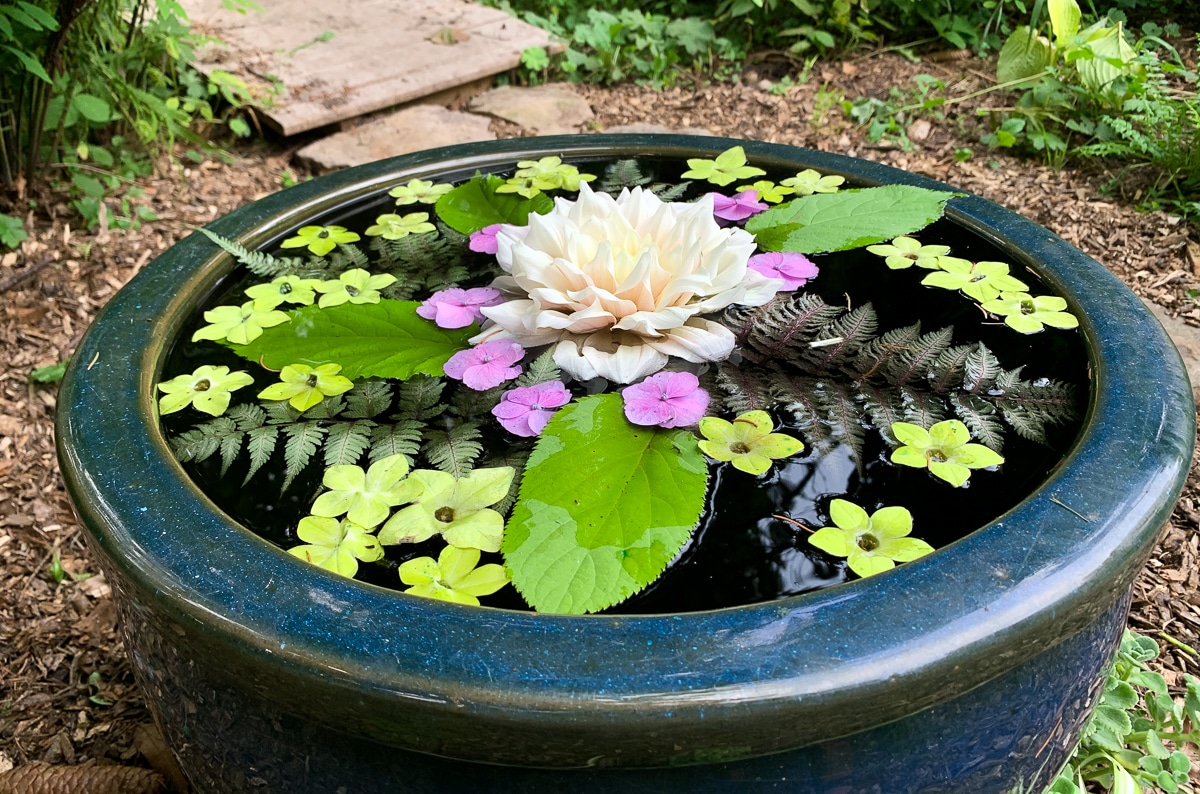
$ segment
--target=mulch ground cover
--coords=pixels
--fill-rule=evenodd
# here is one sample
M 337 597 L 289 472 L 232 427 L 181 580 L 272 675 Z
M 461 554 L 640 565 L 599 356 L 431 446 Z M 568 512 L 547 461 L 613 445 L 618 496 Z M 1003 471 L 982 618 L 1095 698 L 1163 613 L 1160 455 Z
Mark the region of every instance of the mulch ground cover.
M 0 255 L 0 343 L 5 354 L 0 376 L 0 770 L 27 763 L 147 765 L 162 752 L 123 649 L 109 587 L 89 556 L 58 476 L 53 441 L 54 387 L 31 383 L 28 372 L 68 358 L 90 321 L 110 297 L 146 263 L 197 226 L 281 188 L 292 147 L 262 144 L 236 152 L 230 162 L 162 163 L 158 177 L 143 180 L 144 203 L 160 217 L 132 231 L 89 232 L 79 229 L 62 196 L 42 196 L 41 211 L 28 219 L 32 237 L 18 251 Z M 1144 299 L 1154 301 L 1189 324 L 1200 326 L 1200 306 L 1187 293 L 1200 287 L 1200 239 L 1186 223 L 1165 212 L 1138 212 L 1132 206 L 1141 196 L 1110 191 L 1116 173 L 1099 166 L 1060 169 L 995 153 L 977 143 L 981 120 L 969 102 L 906 121 L 909 148 L 868 140 L 832 100 L 839 96 L 889 98 L 894 87 L 911 94 L 915 74 L 930 74 L 943 82 L 951 99 L 989 85 L 988 64 L 960 57 L 914 63 L 893 55 L 818 65 L 806 83 L 773 88 L 784 74 L 796 74 L 795 64 L 771 57 L 749 67 L 739 83 L 653 90 L 634 86 L 579 88 L 596 110 L 596 130 L 629 123 L 658 123 L 854 155 L 901 167 L 975 192 L 1048 227 L 1104 264 Z M 1191 476 L 1160 543 L 1136 585 L 1131 627 L 1161 640 L 1159 667 L 1171 685 L 1179 685 L 1183 673 L 1200 674 L 1200 659 L 1162 637 L 1200 647 L 1200 484 L 1200 467 L 1194 459 Z M 497 122 L 499 135 L 521 135 L 521 130 Z M 61 564 L 61 581 L 51 574 Z

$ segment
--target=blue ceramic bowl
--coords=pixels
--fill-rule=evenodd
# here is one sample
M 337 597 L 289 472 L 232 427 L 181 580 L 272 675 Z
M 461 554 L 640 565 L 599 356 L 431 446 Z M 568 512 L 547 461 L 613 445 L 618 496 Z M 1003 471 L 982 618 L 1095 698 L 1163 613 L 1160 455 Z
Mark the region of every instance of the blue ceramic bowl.
M 806 595 L 719 611 L 653 616 L 551 616 L 463 606 L 412 597 L 329 575 L 264 542 L 217 509 L 177 464 L 159 427 L 154 389 L 167 353 L 188 317 L 233 268 L 233 262 L 202 235 L 194 234 L 155 260 L 110 302 L 80 345 L 59 394 L 58 441 L 62 472 L 92 546 L 116 593 L 128 650 L 155 716 L 199 792 L 628 792 L 633 791 L 960 792 L 1040 791 L 1066 760 L 1095 698 L 1125 621 L 1132 581 L 1153 547 L 1186 478 L 1195 434 L 1191 390 L 1175 347 L 1136 297 L 1106 270 L 1049 231 L 973 195 L 950 203 L 949 219 L 1040 274 L 1080 318 L 1093 382 L 1085 418 L 1075 446 L 1032 495 L 991 524 L 942 550 L 884 575 Z M 853 185 L 900 183 L 944 189 L 944 185 L 870 162 L 764 143 L 665 136 L 569 136 L 482 143 L 418 153 L 325 176 L 246 206 L 210 226 L 252 248 L 276 241 L 301 225 L 326 222 L 412 178 L 456 179 L 554 153 L 577 162 L 637 155 L 708 158 L 739 142 L 755 165 L 841 174 Z

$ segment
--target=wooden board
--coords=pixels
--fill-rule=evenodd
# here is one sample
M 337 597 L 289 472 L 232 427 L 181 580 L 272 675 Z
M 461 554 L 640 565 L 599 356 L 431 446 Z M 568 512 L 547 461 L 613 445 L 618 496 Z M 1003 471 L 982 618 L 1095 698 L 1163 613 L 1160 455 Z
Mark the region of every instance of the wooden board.
M 291 135 L 420 98 L 511 69 L 518 64 L 521 52 L 529 46 L 549 47 L 549 34 L 499 11 L 459 0 L 258 0 L 264 11 L 241 14 L 225 9 L 221 0 L 183 0 L 195 32 L 215 37 L 224 42 L 205 47 L 198 67 L 207 74 L 218 68 L 241 77 L 261 95 L 268 96 L 274 81 L 285 87 L 262 111 L 267 121 L 284 135 Z

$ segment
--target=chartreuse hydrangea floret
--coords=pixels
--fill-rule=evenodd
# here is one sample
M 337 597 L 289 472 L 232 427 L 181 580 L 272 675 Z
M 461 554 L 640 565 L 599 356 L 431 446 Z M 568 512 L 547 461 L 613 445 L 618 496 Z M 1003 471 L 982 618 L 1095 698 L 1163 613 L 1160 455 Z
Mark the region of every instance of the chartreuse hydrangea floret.
M 759 200 L 770 203 L 780 203 L 787 196 L 795 192 L 792 188 L 776 184 L 768 180 L 759 180 L 752 184 L 742 185 L 736 188 L 737 192 L 754 191 Z
M 558 189 L 578 191 L 581 182 L 589 182 L 596 179 L 595 175 L 581 174 L 576 166 L 564 164 L 558 156 L 548 156 L 536 160 L 518 161 L 518 169 L 513 176 L 495 190 L 499 193 L 516 193 L 526 198 L 532 198 L 543 191 Z
M 437 184 L 433 182 L 419 179 L 412 179 L 405 185 L 395 187 L 389 191 L 389 196 L 395 198 L 397 207 L 416 203 L 435 204 L 439 198 L 454 188 L 451 184 Z
M 747 165 L 744 149 L 740 146 L 736 146 L 723 152 L 713 160 L 698 158 L 686 160 L 690 169 L 681 174 L 684 179 L 702 179 L 719 186 L 725 186 L 737 180 L 765 175 L 766 172 L 761 169 Z
M 446 542 L 453 546 L 492 552 L 500 550 L 504 521 L 500 513 L 490 508 L 508 494 L 515 472 L 512 467 L 474 469 L 461 479 L 437 470 L 414 470 L 400 487 L 405 500 L 414 503 L 394 514 L 379 532 L 380 541 L 386 545 L 421 542 L 440 534 Z
M 399 240 L 411 234 L 422 234 L 436 231 L 436 227 L 428 222 L 430 214 L 421 212 L 403 215 L 393 214 L 384 214 L 377 217 L 375 224 L 367 228 L 364 232 L 369 236 L 378 236 L 388 240 Z
M 330 252 L 339 244 L 346 244 L 356 242 L 361 239 L 359 235 L 349 231 L 344 227 L 335 225 L 329 226 L 321 226 L 313 225 L 300 228 L 296 236 L 286 239 L 279 244 L 284 249 L 301 248 L 306 248 L 312 253 L 318 256 L 324 256 Z
M 709 457 L 719 461 L 731 462 L 734 467 L 749 474 L 758 475 L 767 471 L 771 466 L 773 460 L 785 458 L 804 450 L 804 445 L 798 440 L 785 434 L 771 432 L 774 426 L 772 418 L 764 411 L 751 411 L 739 415 L 732 422 L 716 417 L 705 417 L 699 421 L 699 430 L 704 439 L 698 442 L 700 449 Z
M 913 527 L 912 515 L 906 508 L 897 506 L 883 507 L 869 516 L 863 508 L 846 500 L 834 499 L 830 506 L 830 517 L 835 526 L 822 527 L 809 537 L 809 543 L 834 556 L 847 558 L 849 569 L 863 578 L 894 568 L 896 562 L 908 562 L 932 552 L 933 548 L 925 541 L 908 537 Z
M 290 554 L 332 572 L 351 578 L 357 573 L 359 561 L 372 562 L 382 559 L 384 552 L 378 540 L 368 529 L 348 520 L 339 520 L 331 517 L 307 516 L 298 523 L 296 535 L 307 544 L 294 547 L 288 550 Z
M 199 411 L 215 416 L 221 416 L 231 403 L 231 392 L 253 383 L 253 378 L 244 371 L 230 372 L 229 367 L 205 365 L 198 367 L 192 374 L 184 374 L 158 384 L 158 389 L 164 393 L 159 400 L 160 414 L 168 414 L 181 410 L 191 403 Z
M 311 305 L 316 299 L 316 286 L 321 282 L 316 279 L 306 279 L 293 275 L 282 275 L 268 283 L 255 285 L 246 289 L 245 293 L 253 302 L 255 310 L 266 311 L 274 309 L 284 303 L 303 305 Z
M 920 267 L 933 270 L 940 269 L 939 258 L 947 255 L 950 250 L 949 246 L 941 245 L 923 245 L 915 239 L 907 236 L 899 236 L 892 240 L 890 244 L 867 246 L 866 250 L 874 254 L 885 257 L 885 262 L 890 269 L 905 269 L 915 264 Z
M 411 586 L 404 591 L 410 594 L 475 606 L 479 605 L 478 597 L 493 594 L 510 581 L 502 565 L 488 564 L 476 567 L 481 555 L 479 550 L 471 548 L 463 549 L 451 545 L 444 548 L 436 561 L 430 557 L 420 557 L 409 560 L 401 564 L 398 571 L 401 582 Z
M 371 304 L 378 303 L 381 297 L 379 291 L 395 282 L 396 278 L 389 274 L 372 275 L 364 269 L 354 268 L 340 274 L 338 279 L 319 282 L 314 288 L 322 295 L 317 305 L 322 309 L 343 304 L 348 302 L 352 304 Z
M 234 344 L 248 344 L 262 334 L 264 328 L 272 327 L 290 321 L 289 315 L 281 311 L 256 309 L 254 301 L 248 301 L 239 306 L 219 306 L 204 312 L 204 319 L 210 324 L 199 329 L 192 336 L 192 342 L 204 340 L 216 341 L 225 340 Z
M 892 434 L 903 445 L 893 451 L 890 459 L 895 464 L 917 468 L 926 468 L 934 475 L 956 487 L 962 486 L 969 479 L 972 469 L 981 469 L 1001 464 L 1005 461 L 998 453 L 983 445 L 970 442 L 969 429 L 959 420 L 946 420 L 933 425 L 927 430 L 917 425 L 898 421 L 891 425 Z
M 937 259 L 940 270 L 929 274 L 922 280 L 921 284 L 952 290 L 958 290 L 981 303 L 995 299 L 1003 292 L 1023 292 L 1028 289 L 1024 283 L 1009 274 L 1009 266 L 1001 262 L 984 261 L 975 263 L 959 258 L 944 256 Z
M 285 366 L 280 373 L 281 382 L 269 386 L 257 395 L 260 399 L 281 401 L 286 400 L 297 410 L 303 412 L 315 406 L 327 397 L 338 395 L 350 390 L 354 385 L 349 379 L 338 374 L 341 370 L 341 366 L 332 362 L 314 367 L 303 364 L 294 364 Z
M 1078 327 L 1079 321 L 1073 314 L 1063 311 L 1067 306 L 1066 300 L 1056 296 L 1034 296 L 1020 292 L 1003 292 L 995 299 L 980 304 L 984 310 L 1004 317 L 1004 322 L 1013 329 L 1025 334 L 1040 332 L 1047 325 L 1058 328 L 1069 329 Z
M 356 465 L 334 465 L 327 469 L 321 482 L 330 489 L 317 497 L 310 511 L 314 516 L 337 517 L 344 514 L 350 522 L 371 530 L 387 519 L 393 507 L 406 501 L 404 492 L 400 486 L 410 470 L 406 456 L 398 454 L 377 460 L 366 470 Z
M 789 178 L 783 179 L 780 184 L 791 188 L 797 196 L 805 196 L 817 193 L 835 193 L 844 182 L 844 177 L 835 175 L 822 176 L 819 172 L 813 169 L 806 169 Z

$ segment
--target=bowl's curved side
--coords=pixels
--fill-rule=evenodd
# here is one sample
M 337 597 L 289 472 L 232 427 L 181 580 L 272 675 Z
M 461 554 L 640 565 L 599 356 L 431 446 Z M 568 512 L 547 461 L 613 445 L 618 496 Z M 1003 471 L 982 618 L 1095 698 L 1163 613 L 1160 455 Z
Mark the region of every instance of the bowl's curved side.
M 343 721 L 403 747 L 464 758 L 533 748 L 546 765 L 579 766 L 598 753 L 620 754 L 630 766 L 660 763 L 680 743 L 695 749 L 718 746 L 732 733 L 751 755 L 781 750 L 879 725 L 972 690 L 1098 619 L 1126 592 L 1173 506 L 1187 474 L 1195 432 L 1191 393 L 1180 358 L 1156 321 L 1113 275 L 1048 231 L 980 198 L 953 201 L 949 216 L 995 242 L 1046 277 L 1071 302 L 1091 350 L 1095 389 L 1082 436 L 1068 457 L 1034 495 L 994 523 L 929 557 L 848 587 L 736 609 L 679 615 L 562 617 L 471 608 L 399 595 L 315 570 L 255 537 L 213 507 L 175 461 L 159 429 L 153 388 L 163 360 L 188 311 L 230 270 L 233 263 L 201 235 L 193 235 L 162 255 L 111 302 L 81 343 L 59 394 L 58 439 L 62 471 L 83 523 L 124 591 L 220 659 L 267 697 L 295 700 L 329 722 Z M 484 143 L 420 153 L 323 177 L 242 208 L 210 227 L 252 247 L 409 178 L 471 173 L 549 154 L 598 159 L 619 154 L 712 155 L 738 142 L 756 163 L 842 174 L 857 184 L 898 182 L 945 189 L 944 185 L 877 164 L 770 144 L 668 136 L 568 136 Z

